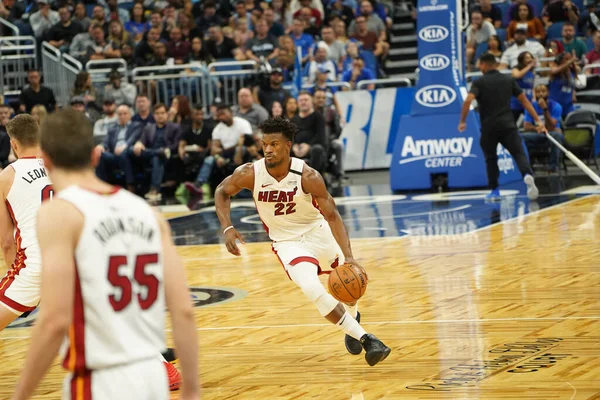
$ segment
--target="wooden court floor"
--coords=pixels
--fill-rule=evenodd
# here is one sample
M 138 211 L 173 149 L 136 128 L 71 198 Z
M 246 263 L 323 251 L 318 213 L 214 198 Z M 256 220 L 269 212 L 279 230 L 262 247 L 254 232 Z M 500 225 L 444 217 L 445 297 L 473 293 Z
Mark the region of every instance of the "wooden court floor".
M 325 321 L 287 278 L 265 242 L 245 245 L 241 259 L 229 256 L 221 245 L 179 247 L 191 286 L 217 288 L 237 294 L 232 300 L 195 309 L 200 345 L 201 379 L 204 399 L 600 399 L 600 195 L 576 200 L 466 234 L 450 236 L 354 240 L 355 254 L 369 270 L 370 282 L 364 299 L 360 303 L 364 327 L 394 349 L 386 361 L 370 368 L 362 357 L 347 354 L 343 344 L 343 335 Z M 0 399 L 8 399 L 25 356 L 30 329 L 10 329 L 0 333 Z M 56 364 L 36 392 L 36 399 L 59 399 L 63 372 Z M 208 296 L 200 291 L 197 300 Z

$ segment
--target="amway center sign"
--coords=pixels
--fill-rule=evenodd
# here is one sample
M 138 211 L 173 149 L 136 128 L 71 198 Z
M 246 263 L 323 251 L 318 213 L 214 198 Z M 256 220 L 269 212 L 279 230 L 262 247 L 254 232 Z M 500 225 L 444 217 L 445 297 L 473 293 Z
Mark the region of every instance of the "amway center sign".
M 402 148 L 399 164 L 404 164 L 424 160 L 424 166 L 427 168 L 452 167 L 461 167 L 463 159 L 467 157 L 477 157 L 472 153 L 473 137 L 458 137 L 438 139 L 422 139 L 414 140 L 412 136 L 405 136 Z

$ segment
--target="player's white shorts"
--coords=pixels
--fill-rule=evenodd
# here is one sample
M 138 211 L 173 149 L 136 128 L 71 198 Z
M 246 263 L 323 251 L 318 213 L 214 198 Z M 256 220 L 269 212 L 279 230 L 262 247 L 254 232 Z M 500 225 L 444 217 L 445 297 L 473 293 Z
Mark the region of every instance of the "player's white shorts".
M 317 265 L 319 274 L 326 273 L 325 269 L 333 268 L 344 263 L 344 256 L 332 233 L 328 223 L 324 222 L 319 225 L 296 240 L 273 242 L 272 247 L 274 252 L 286 271 L 291 267 L 301 262 L 308 262 Z
M 13 268 L 9 270 L 5 276 L 0 282 L 0 304 L 19 316 L 25 312 L 33 310 L 38 305 L 40 300 L 41 278 L 41 267 L 38 263 L 28 262 L 26 266 Z
M 149 359 L 130 364 L 92 371 L 76 376 L 69 374 L 65 379 L 63 386 L 63 400 L 78 400 L 82 399 L 105 400 L 132 400 L 136 399 L 153 400 L 169 400 L 169 388 L 167 372 L 163 364 L 156 356 Z

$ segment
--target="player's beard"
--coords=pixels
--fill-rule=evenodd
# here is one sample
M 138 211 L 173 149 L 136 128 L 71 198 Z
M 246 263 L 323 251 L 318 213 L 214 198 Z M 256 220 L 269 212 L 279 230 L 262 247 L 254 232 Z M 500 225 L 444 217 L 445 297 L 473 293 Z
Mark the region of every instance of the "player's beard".
M 271 162 L 270 162 L 265 159 L 265 164 L 267 168 L 271 169 L 276 167 L 281 164 L 282 160 L 276 160 L 272 159 Z

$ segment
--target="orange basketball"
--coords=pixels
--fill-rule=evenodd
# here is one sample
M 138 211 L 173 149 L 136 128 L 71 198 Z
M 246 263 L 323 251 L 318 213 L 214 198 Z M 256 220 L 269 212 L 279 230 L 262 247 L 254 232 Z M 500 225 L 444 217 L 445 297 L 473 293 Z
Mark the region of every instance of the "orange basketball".
M 364 295 L 367 285 L 367 278 L 363 272 L 358 268 L 350 264 L 343 264 L 332 271 L 328 279 L 328 289 L 332 296 L 341 302 L 346 303 L 354 303 Z

